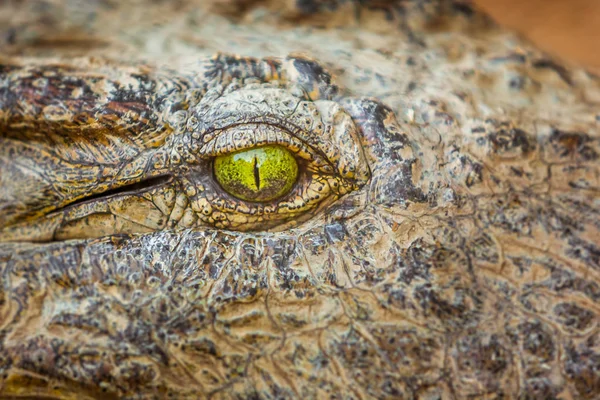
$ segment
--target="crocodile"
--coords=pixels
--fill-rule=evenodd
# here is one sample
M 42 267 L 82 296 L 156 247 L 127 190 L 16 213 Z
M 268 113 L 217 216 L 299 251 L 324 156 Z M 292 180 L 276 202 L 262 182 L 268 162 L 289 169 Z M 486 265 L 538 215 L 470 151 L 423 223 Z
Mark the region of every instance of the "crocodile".
M 445 24 L 467 24 L 467 30 L 411 30 L 401 42 L 396 28 L 387 34 L 361 31 L 372 42 L 350 52 L 341 30 L 306 32 L 306 41 L 325 47 L 328 35 L 339 35 L 335 53 L 262 55 L 251 45 L 242 52 L 147 61 L 83 55 L 13 54 L 0 60 L 0 398 L 129 399 L 397 398 L 402 399 L 597 399 L 600 392 L 600 177 L 599 78 L 584 71 L 567 68 L 508 33 L 490 28 L 475 32 L 477 13 L 452 3 L 454 14 L 444 14 Z M 279 149 L 296 166 L 289 185 L 256 201 L 223 183 L 219 163 L 231 163 L 256 149 Z M 296 6 L 322 17 L 324 2 L 298 2 Z M 252 155 L 255 192 L 265 188 L 256 155 Z M 213 20 L 222 31 L 242 29 L 244 23 Z M 406 24 L 423 14 L 403 9 Z M 299 32 L 280 29 L 284 42 Z M 285 176 L 293 169 L 276 167 Z

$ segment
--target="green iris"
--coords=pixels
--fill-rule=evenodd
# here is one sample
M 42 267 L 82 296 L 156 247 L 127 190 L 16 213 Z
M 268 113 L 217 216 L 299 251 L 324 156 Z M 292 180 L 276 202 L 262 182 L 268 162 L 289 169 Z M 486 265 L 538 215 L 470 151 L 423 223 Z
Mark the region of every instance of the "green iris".
M 214 174 L 220 185 L 230 194 L 242 200 L 258 202 L 267 202 L 278 198 L 288 193 L 296 181 L 298 174 L 298 165 L 293 155 L 283 147 L 275 145 L 268 145 L 261 147 L 240 151 L 225 155 L 216 157 L 214 161 Z

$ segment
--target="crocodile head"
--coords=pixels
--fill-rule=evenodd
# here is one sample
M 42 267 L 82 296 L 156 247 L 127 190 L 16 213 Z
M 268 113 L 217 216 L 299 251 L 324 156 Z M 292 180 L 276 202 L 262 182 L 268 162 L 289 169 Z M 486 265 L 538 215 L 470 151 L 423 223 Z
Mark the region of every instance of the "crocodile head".
M 336 86 L 326 68 L 309 58 L 259 59 L 221 55 L 174 71 L 80 59 L 72 64 L 14 60 L 1 66 L 0 109 L 0 394 L 11 396 L 46 396 L 59 398 L 322 398 L 340 394 L 348 398 L 463 398 L 488 393 L 553 395 L 562 392 L 592 399 L 600 385 L 597 373 L 599 272 L 597 181 L 597 138 L 537 122 L 537 132 L 526 118 L 514 121 L 453 114 L 434 101 L 414 102 L 412 109 L 396 109 Z M 216 179 L 215 161 L 218 157 L 267 145 L 283 148 L 297 160 L 298 175 L 291 190 L 266 202 L 246 201 L 224 189 Z M 468 95 L 456 95 L 454 109 L 468 106 Z

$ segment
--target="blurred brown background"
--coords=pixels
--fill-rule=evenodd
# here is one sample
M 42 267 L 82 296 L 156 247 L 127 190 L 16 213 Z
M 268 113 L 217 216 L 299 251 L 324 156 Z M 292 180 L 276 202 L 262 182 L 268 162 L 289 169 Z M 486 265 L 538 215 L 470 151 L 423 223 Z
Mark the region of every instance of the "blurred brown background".
M 42 49 L 52 54 L 75 54 L 90 53 L 101 55 L 102 48 L 113 46 L 115 42 L 131 44 L 135 33 L 145 29 L 162 38 L 168 37 L 157 32 L 159 27 L 171 24 L 174 18 L 182 18 L 182 23 L 191 19 L 203 20 L 203 15 L 220 14 L 242 23 L 256 23 L 281 25 L 287 23 L 288 28 L 301 25 L 308 19 L 315 25 L 326 27 L 350 25 L 357 22 L 341 16 L 340 12 L 328 12 L 343 6 L 362 10 L 361 27 L 379 31 L 390 28 L 379 17 L 383 10 L 391 21 L 404 15 L 410 15 L 409 19 L 402 21 L 400 27 L 405 31 L 420 31 L 428 24 L 433 26 L 444 11 L 450 13 L 459 9 L 470 10 L 471 4 L 487 13 L 497 22 L 510 30 L 521 33 L 541 49 L 571 64 L 583 66 L 600 74 L 600 0 L 354 0 L 350 2 L 345 0 L 182 0 L 175 1 L 133 0 L 125 2 L 110 0 L 87 2 L 79 0 L 0 0 L 0 51 L 4 54 L 43 54 Z M 277 15 L 275 20 L 267 21 L 267 15 Z M 261 7 L 261 13 L 251 13 Z M 178 32 L 194 30 L 189 27 Z
M 542 49 L 555 55 L 572 64 L 581 64 L 600 72 L 600 0 L 473 0 L 479 7 L 491 15 L 498 23 L 523 34 Z

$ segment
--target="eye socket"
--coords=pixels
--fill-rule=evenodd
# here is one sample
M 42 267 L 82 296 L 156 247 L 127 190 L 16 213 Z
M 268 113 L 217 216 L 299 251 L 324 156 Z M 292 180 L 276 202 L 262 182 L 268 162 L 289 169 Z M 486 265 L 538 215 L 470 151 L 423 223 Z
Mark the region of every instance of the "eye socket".
M 217 181 L 223 189 L 233 196 L 243 200 L 257 202 L 265 202 L 275 200 L 289 193 L 298 178 L 298 163 L 288 150 L 278 145 L 268 145 L 248 150 L 244 150 L 216 157 L 213 164 L 213 172 Z
M 226 93 L 219 92 L 213 97 L 206 95 L 207 101 L 199 104 L 191 112 L 201 117 L 189 120 L 186 125 L 189 135 L 182 138 L 181 145 L 176 149 L 188 166 L 181 182 L 192 211 L 201 223 L 221 228 L 242 231 L 274 229 L 281 230 L 296 226 L 341 197 L 363 186 L 369 179 L 370 171 L 362 150 L 358 128 L 347 112 L 335 101 L 304 99 L 281 88 L 249 85 Z M 267 157 L 270 161 L 259 169 L 253 168 L 258 161 L 256 151 L 271 154 Z M 270 176 L 279 182 L 270 183 L 269 189 L 259 181 Z

